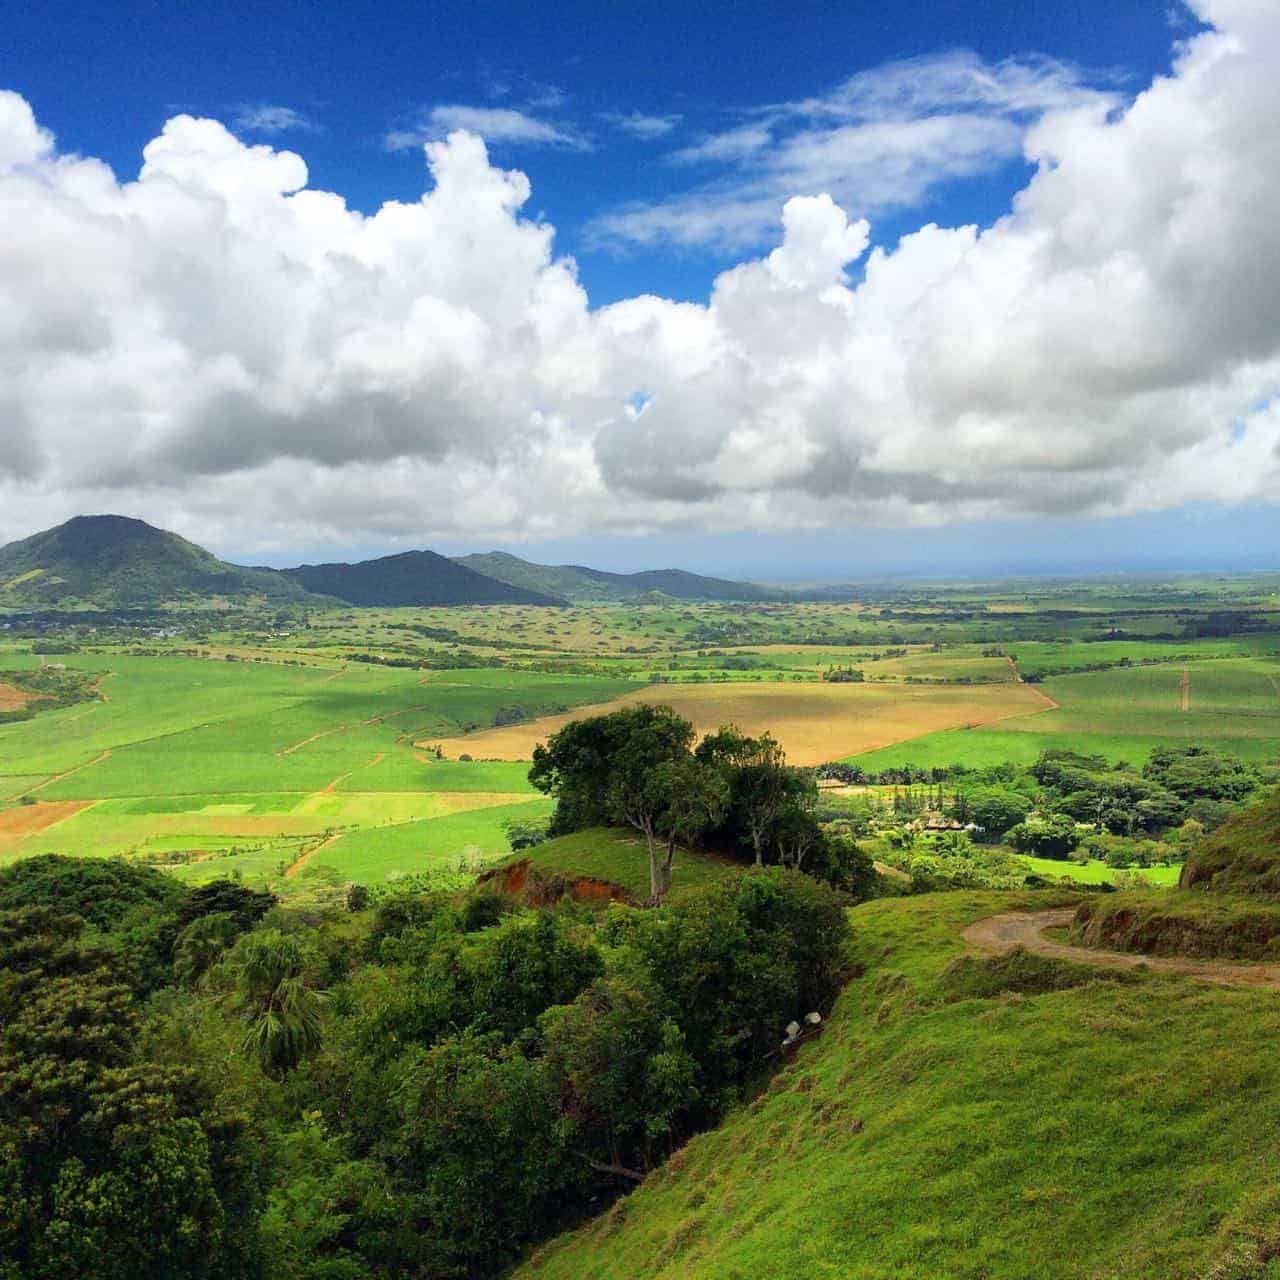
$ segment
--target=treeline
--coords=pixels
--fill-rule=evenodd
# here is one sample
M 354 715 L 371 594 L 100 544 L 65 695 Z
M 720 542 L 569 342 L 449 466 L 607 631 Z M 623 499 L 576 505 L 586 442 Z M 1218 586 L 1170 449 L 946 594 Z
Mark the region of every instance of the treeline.
M 1197 850 L 1201 838 L 1221 825 L 1241 803 L 1278 777 L 1275 769 L 1246 763 L 1208 747 L 1195 745 L 1155 750 L 1141 769 L 1070 751 L 1048 750 L 1030 767 L 1010 763 L 975 769 L 960 766 L 917 768 L 909 765 L 873 773 L 842 763 L 821 766 L 816 772 L 848 782 L 893 787 L 892 796 L 841 797 L 841 805 L 857 818 L 860 835 L 877 830 L 888 846 L 878 856 L 915 876 L 921 850 L 950 859 L 952 865 L 917 879 L 927 888 L 973 884 L 982 864 L 986 866 L 985 887 L 1008 887 L 1019 866 L 979 850 L 978 846 L 1004 845 L 1017 852 L 1053 859 L 1101 860 L 1118 869 L 1181 862 Z
M 730 878 L 653 911 L 614 907 L 601 917 L 574 906 L 533 912 L 491 892 L 456 899 L 401 892 L 353 914 L 287 910 L 266 895 L 225 880 L 191 890 L 156 872 L 102 859 L 32 858 L 0 871 L 0 1277 L 83 1276 L 112 1280 L 149 1276 L 247 1280 L 350 1280 L 490 1276 L 509 1264 L 521 1247 L 602 1206 L 639 1180 L 692 1132 L 714 1122 L 778 1056 L 790 1022 L 819 1023 L 841 983 L 847 921 L 839 896 L 813 878 L 776 868 Z

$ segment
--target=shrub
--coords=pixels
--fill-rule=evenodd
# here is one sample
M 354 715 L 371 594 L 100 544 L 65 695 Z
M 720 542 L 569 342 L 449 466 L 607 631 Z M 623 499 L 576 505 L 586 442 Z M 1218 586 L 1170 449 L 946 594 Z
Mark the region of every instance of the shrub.
M 1032 818 L 1013 826 L 1006 834 L 1007 840 L 1018 852 L 1051 859 L 1066 859 L 1080 843 L 1081 835 L 1074 820 L 1066 815 L 1056 814 L 1048 817 Z
M 739 1084 L 779 1042 L 783 1027 L 794 1018 L 829 1007 L 841 981 L 848 922 L 838 896 L 828 887 L 798 872 L 767 869 L 694 891 L 661 911 L 610 913 L 607 928 L 614 941 L 627 945 L 631 957 L 665 996 L 698 1064 L 705 1090 L 703 1105 L 713 1114 L 735 1095 Z

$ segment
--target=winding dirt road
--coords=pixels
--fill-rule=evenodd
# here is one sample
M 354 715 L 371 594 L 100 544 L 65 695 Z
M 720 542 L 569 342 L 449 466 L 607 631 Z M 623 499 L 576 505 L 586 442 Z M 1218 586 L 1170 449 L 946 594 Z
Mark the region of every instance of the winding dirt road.
M 1135 953 L 1098 950 L 1060 943 L 1043 936 L 1046 929 L 1068 925 L 1074 917 L 1074 910 L 1069 908 L 1035 912 L 1012 912 L 981 919 L 965 929 L 962 936 L 972 950 L 991 956 L 1004 955 L 1018 947 L 1046 957 L 1107 968 L 1148 968 L 1153 971 L 1182 975 L 1226 986 L 1266 987 L 1280 990 L 1280 965 L 1259 965 L 1221 960 L 1151 956 Z

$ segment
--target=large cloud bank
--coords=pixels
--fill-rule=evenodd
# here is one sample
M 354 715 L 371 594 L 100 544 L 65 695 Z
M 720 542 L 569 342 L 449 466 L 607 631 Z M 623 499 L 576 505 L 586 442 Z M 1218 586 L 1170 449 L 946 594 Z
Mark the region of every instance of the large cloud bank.
M 176 116 L 146 148 L 137 181 L 120 182 L 102 162 L 61 153 L 21 96 L 0 94 L 0 536 L 15 536 L 81 509 L 135 510 L 223 546 L 272 548 L 364 537 L 391 543 L 452 535 L 489 538 L 665 528 L 779 529 L 1019 515 L 1128 513 L 1196 501 L 1280 497 L 1280 123 L 1280 14 L 1272 0 L 1202 0 L 1208 30 L 1181 47 L 1174 69 L 1121 110 L 1088 98 L 1044 111 L 1023 138 L 1035 175 L 991 228 L 924 226 L 894 246 L 870 248 L 871 229 L 820 192 L 798 192 L 784 205 L 779 247 L 720 275 L 707 307 L 643 296 L 593 310 L 569 259 L 555 257 L 552 228 L 520 215 L 531 191 L 524 175 L 492 166 L 481 138 L 461 130 L 425 148 L 433 182 L 424 198 L 362 217 L 332 193 L 307 189 L 306 163 L 292 152 L 244 144 L 214 120 Z

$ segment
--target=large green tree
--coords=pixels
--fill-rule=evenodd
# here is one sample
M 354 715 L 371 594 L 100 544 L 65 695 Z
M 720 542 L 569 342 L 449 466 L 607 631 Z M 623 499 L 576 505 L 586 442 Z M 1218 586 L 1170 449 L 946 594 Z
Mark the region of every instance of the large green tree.
M 556 795 L 558 803 L 552 829 L 559 831 L 596 822 L 628 825 L 644 838 L 649 861 L 651 902 L 660 902 L 669 888 L 674 851 L 679 841 L 692 839 L 720 816 L 727 796 L 723 782 L 714 768 L 690 753 L 695 734 L 693 725 L 666 706 L 638 705 L 603 716 L 572 722 L 535 750 L 530 780 L 538 788 Z
M 241 1122 L 215 1107 L 212 1092 L 194 1069 L 149 1061 L 137 1056 L 139 1021 L 134 991 L 116 977 L 116 952 L 82 940 L 83 921 L 40 906 L 0 914 L 0 1205 L 0 1277 L 60 1276 L 115 1280 L 257 1276 L 257 1185 Z

